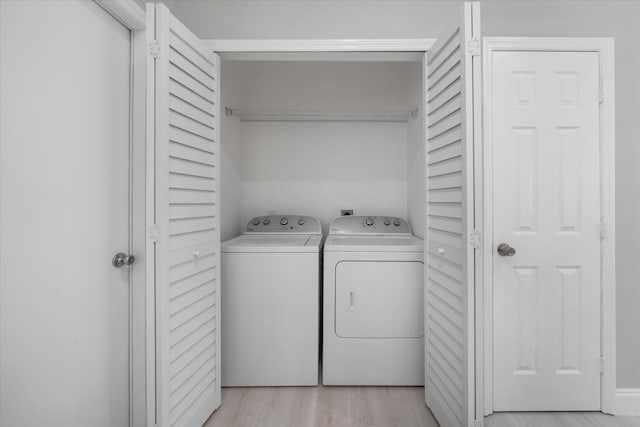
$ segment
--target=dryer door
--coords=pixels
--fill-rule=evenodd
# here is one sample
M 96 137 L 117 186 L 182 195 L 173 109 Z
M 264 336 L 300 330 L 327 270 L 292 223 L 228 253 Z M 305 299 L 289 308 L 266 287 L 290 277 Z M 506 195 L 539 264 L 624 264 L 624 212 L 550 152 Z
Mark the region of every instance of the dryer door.
M 342 261 L 337 264 L 335 272 L 336 296 L 335 331 L 340 338 L 419 338 L 424 335 L 423 308 L 422 298 L 423 292 L 423 263 L 418 261 Z

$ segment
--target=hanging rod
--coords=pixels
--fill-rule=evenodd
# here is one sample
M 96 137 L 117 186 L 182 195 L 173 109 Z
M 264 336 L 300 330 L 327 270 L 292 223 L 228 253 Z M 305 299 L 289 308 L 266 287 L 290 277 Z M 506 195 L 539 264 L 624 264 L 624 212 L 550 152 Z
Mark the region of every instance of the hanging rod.
M 305 121 L 309 122 L 313 121 L 326 122 L 406 122 L 411 118 L 417 118 L 419 109 L 409 110 L 379 111 L 340 111 L 318 110 L 286 110 L 264 109 L 237 109 L 225 107 L 225 114 L 228 116 L 237 116 L 242 121 Z

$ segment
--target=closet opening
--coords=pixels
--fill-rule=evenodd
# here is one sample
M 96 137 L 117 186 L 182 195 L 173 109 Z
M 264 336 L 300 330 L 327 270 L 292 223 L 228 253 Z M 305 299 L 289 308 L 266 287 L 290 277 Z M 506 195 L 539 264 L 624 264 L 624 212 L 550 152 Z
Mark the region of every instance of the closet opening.
M 325 233 L 331 220 L 341 215 L 341 210 L 352 210 L 354 215 L 385 215 L 406 218 L 417 236 L 424 237 L 425 221 L 425 155 L 422 54 L 411 52 L 301 53 L 221 54 L 221 151 L 220 155 L 221 181 L 221 241 L 240 235 L 250 218 L 262 215 L 291 214 L 312 215 L 319 218 Z
M 347 211 L 355 215 L 398 217 L 407 220 L 415 236 L 424 238 L 426 194 L 423 83 L 423 54 L 415 52 L 287 53 L 227 53 L 221 55 L 221 120 L 220 186 L 221 202 L 221 242 L 241 234 L 251 219 L 266 215 L 310 215 L 319 219 L 325 236 L 332 220 Z M 320 328 L 318 360 L 322 360 L 322 328 Z M 425 373 L 421 370 L 415 384 L 423 384 Z M 425 358 L 421 344 L 418 359 Z M 322 279 L 318 290 L 322 293 Z M 422 290 L 418 298 L 424 300 Z M 222 386 L 225 381 L 223 368 Z M 322 383 L 320 372 L 318 384 Z

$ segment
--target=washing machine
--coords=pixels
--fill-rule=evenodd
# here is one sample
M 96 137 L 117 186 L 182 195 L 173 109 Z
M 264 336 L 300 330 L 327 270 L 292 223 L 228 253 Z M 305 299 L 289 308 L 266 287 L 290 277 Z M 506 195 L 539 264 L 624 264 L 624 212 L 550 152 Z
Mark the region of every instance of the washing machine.
M 322 383 L 326 385 L 424 385 L 424 281 L 423 240 L 413 235 L 409 224 L 401 218 L 390 217 L 343 216 L 332 221 L 324 247 Z
M 221 251 L 221 340 L 222 386 L 309 386 L 318 384 L 319 345 L 320 273 L 319 266 L 322 241 L 321 225 L 317 219 L 309 216 L 289 215 L 253 217 L 247 225 L 243 234 L 222 244 Z

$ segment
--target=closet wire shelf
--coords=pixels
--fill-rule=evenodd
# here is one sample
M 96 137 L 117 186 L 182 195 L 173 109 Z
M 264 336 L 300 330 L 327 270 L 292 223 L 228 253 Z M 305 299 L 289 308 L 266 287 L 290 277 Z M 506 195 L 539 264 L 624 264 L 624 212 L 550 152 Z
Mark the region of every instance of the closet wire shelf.
M 263 109 L 238 109 L 225 107 L 225 114 L 228 116 L 236 116 L 242 121 L 271 121 L 294 122 L 406 122 L 411 118 L 417 118 L 419 109 L 409 110 L 381 111 L 341 111 L 319 110 L 285 110 Z

